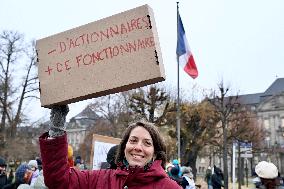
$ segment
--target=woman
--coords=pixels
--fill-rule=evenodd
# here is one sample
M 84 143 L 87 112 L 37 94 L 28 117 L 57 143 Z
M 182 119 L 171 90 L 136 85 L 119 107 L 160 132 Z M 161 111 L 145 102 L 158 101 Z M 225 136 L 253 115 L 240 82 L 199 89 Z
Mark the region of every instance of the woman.
M 64 129 L 65 118 L 68 112 L 68 106 L 56 106 L 52 108 L 51 115 L 51 127 L 49 132 L 44 134 L 40 138 L 40 147 L 43 166 L 43 170 L 46 187 L 54 189 L 68 188 L 71 189 L 121 189 L 125 188 L 132 189 L 143 189 L 156 188 L 173 189 L 180 188 L 175 182 L 168 177 L 164 170 L 166 160 L 165 151 L 165 146 L 161 137 L 157 129 L 151 124 L 142 122 L 138 122 L 129 126 L 126 130 L 119 147 L 116 162 L 118 166 L 117 170 L 110 169 L 87 171 L 80 171 L 69 167 L 67 161 L 67 138 Z
M 278 170 L 276 166 L 272 163 L 271 162 L 261 161 L 256 165 L 255 170 L 256 174 L 257 174 L 261 181 L 261 186 L 260 184 L 259 188 L 264 189 L 283 189 L 284 187 L 278 185 L 277 180 L 278 174 Z

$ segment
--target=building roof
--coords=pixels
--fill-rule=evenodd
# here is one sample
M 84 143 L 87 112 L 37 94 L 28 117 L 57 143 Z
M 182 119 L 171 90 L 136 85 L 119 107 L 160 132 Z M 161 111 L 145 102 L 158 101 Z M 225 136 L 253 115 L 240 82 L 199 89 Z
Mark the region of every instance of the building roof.
M 75 116 L 71 118 L 68 125 L 68 129 L 79 129 L 77 128 L 85 129 L 90 126 L 95 124 L 98 119 L 100 119 L 100 118 L 95 111 L 93 111 L 88 105 L 84 110 Z
M 84 110 L 72 118 L 78 119 L 76 120 L 81 119 L 92 119 L 94 120 L 99 118 L 99 116 L 95 113 L 97 112 L 94 112 L 88 105 Z
M 262 93 L 248 94 L 240 95 L 239 98 L 240 103 L 249 105 L 258 104 L 265 99 L 270 96 L 276 95 L 282 92 L 284 92 L 284 78 L 277 78 L 267 89 L 266 91 Z
M 269 96 L 273 95 L 278 94 L 284 91 L 284 78 L 277 78 L 269 87 L 263 94 L 262 96 Z
M 252 94 L 240 95 L 239 98 L 239 102 L 242 104 L 257 104 L 261 101 L 260 100 L 262 93 L 255 93 L 257 94 Z

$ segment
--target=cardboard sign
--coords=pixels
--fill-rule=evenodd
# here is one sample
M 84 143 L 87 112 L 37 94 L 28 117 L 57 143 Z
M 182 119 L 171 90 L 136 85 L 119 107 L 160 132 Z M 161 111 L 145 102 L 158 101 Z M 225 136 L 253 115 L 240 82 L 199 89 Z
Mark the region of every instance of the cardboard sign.
M 165 75 L 156 27 L 153 13 L 151 8 L 147 5 L 144 5 L 79 27 L 36 41 L 36 47 L 38 55 L 40 88 L 40 94 L 41 106 L 46 107 L 55 104 L 66 104 L 78 101 L 133 89 L 165 80 Z
M 120 143 L 121 139 L 105 136 L 94 134 L 93 135 L 92 145 L 91 160 L 92 170 L 97 170 L 101 168 L 101 164 L 102 162 L 106 162 L 107 154 L 109 150 L 111 147 Z

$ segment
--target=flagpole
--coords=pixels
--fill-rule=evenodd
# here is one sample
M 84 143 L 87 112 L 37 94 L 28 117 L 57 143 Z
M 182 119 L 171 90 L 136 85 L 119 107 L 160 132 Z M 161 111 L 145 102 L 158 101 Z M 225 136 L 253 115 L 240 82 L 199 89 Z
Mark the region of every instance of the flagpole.
M 180 149 L 180 99 L 179 95 L 180 91 L 179 82 L 179 59 L 177 59 L 177 141 L 178 155 L 177 153 L 178 157 L 179 163 L 181 163 L 180 154 L 181 154 Z M 177 3 L 177 35 L 178 33 L 178 26 L 179 20 L 178 22 L 178 17 L 179 5 L 178 7 L 179 2 L 175 2 Z

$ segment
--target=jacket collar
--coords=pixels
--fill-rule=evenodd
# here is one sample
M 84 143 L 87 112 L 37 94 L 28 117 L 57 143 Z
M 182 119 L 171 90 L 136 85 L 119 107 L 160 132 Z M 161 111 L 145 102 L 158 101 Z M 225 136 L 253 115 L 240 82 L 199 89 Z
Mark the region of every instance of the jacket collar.
M 116 176 L 119 177 L 125 177 L 125 185 L 129 186 L 142 185 L 140 184 L 150 183 L 156 180 L 158 180 L 167 177 L 167 175 L 161 165 L 162 161 L 160 160 L 155 160 L 149 168 L 149 169 L 146 170 L 143 168 L 138 167 L 126 169 L 127 168 L 121 169 L 117 169 L 115 173 Z

